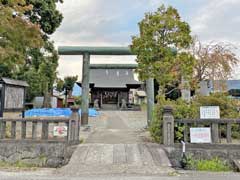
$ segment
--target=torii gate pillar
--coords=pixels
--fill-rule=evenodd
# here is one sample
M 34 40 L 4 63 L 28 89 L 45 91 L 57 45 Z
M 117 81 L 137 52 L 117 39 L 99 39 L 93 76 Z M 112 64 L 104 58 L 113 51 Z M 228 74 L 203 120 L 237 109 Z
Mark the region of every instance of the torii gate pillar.
M 83 56 L 82 77 L 82 95 L 81 112 L 81 125 L 88 125 L 88 115 L 89 97 L 89 82 L 90 64 L 90 54 L 88 53 L 84 53 Z
M 148 78 L 150 79 L 146 80 L 146 84 L 147 100 L 147 125 L 149 126 L 151 123 L 153 119 L 154 106 L 155 102 L 154 91 L 154 79 L 152 78 Z

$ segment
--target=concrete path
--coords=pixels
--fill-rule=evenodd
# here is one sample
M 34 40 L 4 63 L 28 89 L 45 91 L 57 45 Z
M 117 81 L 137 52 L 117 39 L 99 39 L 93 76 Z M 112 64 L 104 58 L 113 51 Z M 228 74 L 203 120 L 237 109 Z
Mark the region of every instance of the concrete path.
M 57 172 L 59 173 L 78 176 L 84 174 L 135 174 L 166 174 L 172 172 L 171 164 L 164 151 L 160 145 L 151 143 L 145 142 L 143 135 L 145 133 L 144 126 L 146 126 L 146 115 L 142 112 L 137 112 L 105 111 L 101 113 L 101 118 L 97 120 L 103 123 L 99 126 L 95 126 L 94 130 L 86 140 L 84 144 L 79 145 L 77 149 L 74 153 L 69 164 L 61 169 Z
M 94 122 L 94 118 L 90 120 L 93 128 L 94 128 L 94 130 L 88 137 L 85 142 L 88 143 L 92 143 L 113 144 L 121 144 L 127 143 L 125 144 L 134 143 L 138 143 L 142 142 L 142 138 L 141 137 L 144 132 L 143 131 L 143 130 L 147 123 L 146 122 L 146 116 L 144 112 L 134 111 L 128 111 L 130 112 L 122 111 L 102 111 L 100 117 L 95 121 L 99 121 L 98 122 Z

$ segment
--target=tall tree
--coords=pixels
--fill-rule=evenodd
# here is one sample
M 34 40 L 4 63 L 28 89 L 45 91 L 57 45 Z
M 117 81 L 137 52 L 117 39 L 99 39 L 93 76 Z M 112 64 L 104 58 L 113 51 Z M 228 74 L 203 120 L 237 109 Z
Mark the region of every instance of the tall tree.
M 31 66 L 32 66 L 32 70 L 38 72 L 39 76 L 41 76 L 42 84 L 41 90 L 41 94 L 43 94 L 44 98 L 44 104 L 43 102 L 44 107 L 50 107 L 51 103 L 50 102 L 50 96 L 52 93 L 54 81 L 56 80 L 57 76 L 58 56 L 57 52 L 54 48 L 53 42 L 49 41 L 49 37 L 48 36 L 55 32 L 60 25 L 62 21 L 63 17 L 61 13 L 57 10 L 56 3 L 63 3 L 63 0 L 48 0 L 44 1 L 40 0 L 26 0 L 27 4 L 32 6 L 33 8 L 25 13 L 29 18 L 32 23 L 39 24 L 43 33 L 44 47 L 40 49 L 35 48 L 30 51 L 30 56 L 32 57 L 32 61 Z
M 190 29 L 189 25 L 185 22 L 181 20 L 180 16 L 177 10 L 171 6 L 166 8 L 163 4 L 156 12 L 152 13 L 147 13 L 144 19 L 139 23 L 140 35 L 138 36 L 134 36 L 132 40 L 132 44 L 131 48 L 134 53 L 137 54 L 137 61 L 139 65 L 138 71 L 142 80 L 144 80 L 150 77 L 155 78 L 160 85 L 160 89 L 159 94 L 164 95 L 166 85 L 176 84 L 176 81 L 181 81 L 182 76 L 186 79 L 192 76 L 193 69 L 194 59 L 192 55 L 185 50 L 191 45 L 192 39 L 190 33 Z
M 239 58 L 237 56 L 234 52 L 236 49 L 233 45 L 224 43 L 214 43 L 202 44 L 196 37 L 192 46 L 192 52 L 194 56 L 195 56 L 197 60 L 194 68 L 195 70 L 195 79 L 197 83 L 198 83 L 204 80 L 226 80 L 230 78 L 235 67 L 239 62 Z
M 53 33 L 60 25 L 63 18 L 61 14 L 56 7 L 56 3 L 62 3 L 62 0 L 48 0 L 44 1 L 40 0 L 0 0 L 1 6 L 6 12 L 8 9 L 8 17 L 3 13 L 0 14 L 6 18 L 0 18 L 0 27 L 3 26 L 3 28 L 0 28 L 0 48 L 3 47 L 4 51 L 0 51 L 0 61 L 5 62 L 0 64 L 1 74 L 5 76 L 26 80 L 30 85 L 27 96 L 29 101 L 35 96 L 40 95 L 44 95 L 44 106 L 48 108 L 50 104 L 49 97 L 53 88 L 53 84 L 57 76 L 58 56 L 56 50 L 54 49 L 53 42 L 49 41 L 49 35 Z M 15 18 L 8 18 L 14 15 Z M 11 44 L 10 48 L 6 45 Z M 1 34 L 4 34 L 2 39 Z M 35 40 L 39 38 L 39 41 Z M 38 37 L 34 36 L 38 35 Z
M 21 67 L 25 64 L 28 56 L 29 50 L 33 48 L 38 48 L 42 47 L 43 43 L 42 37 L 39 26 L 35 24 L 29 22 L 24 13 L 32 9 L 32 6 L 27 5 L 23 0 L 8 1 L 4 0 L 0 0 L 0 59 L 0 76 L 14 77 L 16 72 L 18 72 Z

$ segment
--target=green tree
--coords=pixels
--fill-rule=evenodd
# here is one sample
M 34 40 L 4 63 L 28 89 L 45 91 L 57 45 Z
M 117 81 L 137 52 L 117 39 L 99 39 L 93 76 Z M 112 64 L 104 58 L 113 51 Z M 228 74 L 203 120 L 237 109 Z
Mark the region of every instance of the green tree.
M 0 64 L 1 75 L 14 78 L 25 80 L 30 84 L 27 93 L 27 100 L 30 101 L 36 96 L 44 96 L 44 107 L 50 107 L 50 96 L 52 92 L 54 82 L 57 76 L 58 56 L 57 51 L 54 49 L 53 42 L 49 41 L 49 37 L 60 25 L 63 18 L 61 13 L 57 9 L 55 4 L 59 2 L 62 3 L 62 0 L 48 0 L 44 1 L 40 0 L 0 0 L 2 7 L 9 10 L 7 19 L 9 22 L 9 28 L 3 27 L 7 30 L 3 32 L 8 32 L 9 36 L 15 41 L 11 43 L 4 38 L 0 38 L 0 43 L 4 45 L 4 52 L 0 48 L 0 61 L 5 62 Z M 33 35 L 35 35 L 33 27 L 38 30 L 39 40 L 41 44 L 37 43 Z M 16 20 L 20 20 L 25 23 L 21 27 L 17 27 Z M 0 25 L 6 26 L 7 24 L 1 17 Z M 14 48 L 11 49 L 6 46 L 6 42 L 9 42 Z M 17 15 L 16 18 L 9 18 L 14 11 Z M 32 29 L 30 29 L 29 25 L 33 25 Z M 1 37 L 1 27 L 0 29 L 0 36 Z M 4 56 L 4 59 L 1 57 Z
M 24 15 L 25 12 L 31 10 L 32 7 L 27 5 L 23 0 L 8 1 L 4 0 L 0 0 L 0 59 L 0 76 L 14 77 L 25 63 L 30 49 L 33 48 L 38 48 L 42 47 L 43 43 L 42 36 L 40 29 L 37 25 L 29 22 Z
M 61 13 L 57 10 L 56 5 L 57 2 L 63 3 L 63 0 L 49 0 L 45 1 L 39 0 L 26 0 L 27 4 L 33 7 L 33 8 L 26 12 L 25 15 L 28 16 L 31 22 L 39 25 L 43 33 L 44 46 L 42 49 L 36 48 L 31 50 L 29 54 L 32 58 L 32 62 L 30 63 L 30 67 L 31 71 L 36 71 L 39 75 L 34 83 L 38 83 L 39 76 L 41 79 L 41 90 L 38 95 L 44 95 L 44 100 L 43 107 L 50 107 L 51 103 L 50 102 L 50 96 L 52 93 L 54 83 L 57 77 L 57 73 L 58 59 L 59 59 L 57 51 L 54 48 L 53 42 L 49 41 L 49 37 L 48 36 L 55 32 L 60 25 L 62 21 L 63 17 Z M 33 95 L 32 91 L 35 91 L 32 89 L 28 92 Z M 27 71 L 22 71 L 25 72 Z
M 58 64 L 58 56 L 57 52 L 54 48 L 53 44 L 50 42 L 46 42 L 45 41 L 44 52 L 36 48 L 30 50 L 31 58 L 28 63 L 25 64 L 17 75 L 18 78 L 21 79 L 26 80 L 29 84 L 27 96 L 27 100 L 30 101 L 36 96 L 44 96 L 44 101 L 43 106 L 46 107 L 50 107 L 51 105 L 51 101 L 50 97 L 52 93 L 53 85 L 57 77 L 57 69 L 56 71 Z
M 72 92 L 74 85 L 76 82 L 78 78 L 78 76 L 68 76 L 63 79 L 65 80 L 59 79 L 57 81 L 57 87 L 56 89 L 60 92 L 64 92 L 65 96 L 65 107 L 67 107 L 67 102 L 68 96 L 72 96 Z
M 63 0 L 26 0 L 27 4 L 32 6 L 34 7 L 30 10 L 26 12 L 26 16 L 27 14 L 30 18 L 31 22 L 38 24 L 39 24 L 44 33 L 48 34 L 49 35 L 55 32 L 56 30 L 60 25 L 62 21 L 63 17 L 61 13 L 57 10 L 56 5 L 57 2 L 63 3 Z
M 133 52 L 137 55 L 137 61 L 139 65 L 138 72 L 142 80 L 145 80 L 151 77 L 156 79 L 160 85 L 160 89 L 159 93 L 164 96 L 165 92 L 165 87 L 168 85 L 177 84 L 176 81 L 181 81 L 181 78 L 187 79 L 192 77 L 193 69 L 194 59 L 192 55 L 186 51 L 189 47 L 192 41 L 192 38 L 190 34 L 190 29 L 189 25 L 185 22 L 181 20 L 180 16 L 177 10 L 171 6 L 166 8 L 163 4 L 156 12 L 152 13 L 147 13 L 144 18 L 139 24 L 140 35 L 132 37 L 132 43 L 131 48 Z

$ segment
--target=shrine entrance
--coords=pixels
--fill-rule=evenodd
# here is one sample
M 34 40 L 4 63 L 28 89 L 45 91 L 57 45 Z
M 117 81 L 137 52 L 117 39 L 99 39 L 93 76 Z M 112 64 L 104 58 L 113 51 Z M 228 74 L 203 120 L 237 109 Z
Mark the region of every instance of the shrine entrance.
M 93 55 L 133 55 L 129 47 L 92 47 L 72 46 L 63 46 L 58 48 L 59 55 L 83 55 L 82 77 L 82 81 L 81 85 L 82 89 L 82 95 L 81 116 L 81 121 L 82 125 L 87 125 L 88 123 L 88 119 L 89 97 L 91 83 L 90 80 L 90 56 Z M 147 80 L 146 83 L 147 94 L 148 110 L 148 115 L 147 119 L 148 123 L 152 120 L 152 115 L 154 104 L 154 85 L 152 77 L 151 79 Z M 115 92 L 103 90 L 100 94 L 102 103 L 104 103 L 103 102 L 107 104 L 116 103 L 117 99 L 119 103 L 119 94 Z M 127 67 L 132 66 L 127 64 L 125 66 Z M 108 66 L 106 63 L 105 67 L 107 68 Z
M 114 91 L 102 91 L 102 104 L 117 104 L 118 102 L 118 92 Z

